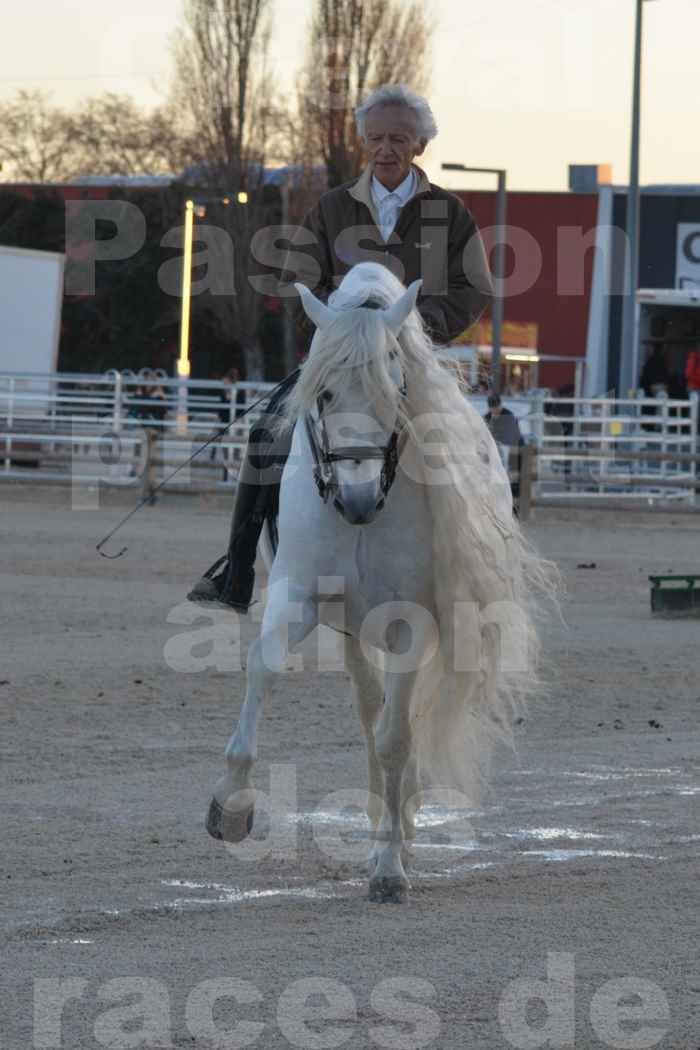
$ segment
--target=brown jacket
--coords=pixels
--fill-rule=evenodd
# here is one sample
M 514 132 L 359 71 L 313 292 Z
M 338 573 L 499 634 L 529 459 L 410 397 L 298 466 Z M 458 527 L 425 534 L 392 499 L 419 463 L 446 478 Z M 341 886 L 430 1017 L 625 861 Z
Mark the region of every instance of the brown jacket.
M 472 216 L 456 196 L 432 184 L 420 168 L 415 168 L 419 180 L 416 195 L 401 209 L 396 228 L 386 243 L 378 227 L 378 216 L 371 197 L 371 167 L 367 167 L 359 178 L 325 193 L 298 229 L 287 258 L 286 275 L 296 282 L 304 283 L 325 300 L 352 266 L 363 261 L 379 262 L 391 269 L 406 286 L 422 277 L 423 283 L 418 308 L 436 342 L 447 343 L 476 321 L 493 295 L 492 283 L 480 234 Z

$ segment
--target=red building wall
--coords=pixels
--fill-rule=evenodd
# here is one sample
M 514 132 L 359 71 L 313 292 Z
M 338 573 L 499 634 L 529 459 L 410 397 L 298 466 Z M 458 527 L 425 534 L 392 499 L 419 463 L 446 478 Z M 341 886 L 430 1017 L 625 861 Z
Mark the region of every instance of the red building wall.
M 536 322 L 539 328 L 539 352 L 544 355 L 585 356 L 594 251 L 590 248 L 585 254 L 579 238 L 589 234 L 592 244 L 597 220 L 597 194 L 510 192 L 507 199 L 508 249 L 506 253 L 506 274 L 504 320 L 516 322 Z M 496 192 L 469 192 L 458 193 L 482 230 L 488 249 L 491 238 L 488 230 L 495 225 L 496 207 Z M 570 365 L 540 362 L 539 385 L 556 388 L 573 381 L 573 369 Z M 535 248 L 529 238 L 534 238 Z
M 40 184 L 36 183 L 0 183 L 0 190 L 15 193 L 30 200 L 44 193 L 48 193 L 61 198 L 65 201 L 72 200 L 97 200 L 108 199 L 114 188 L 112 185 L 86 186 L 55 183 Z

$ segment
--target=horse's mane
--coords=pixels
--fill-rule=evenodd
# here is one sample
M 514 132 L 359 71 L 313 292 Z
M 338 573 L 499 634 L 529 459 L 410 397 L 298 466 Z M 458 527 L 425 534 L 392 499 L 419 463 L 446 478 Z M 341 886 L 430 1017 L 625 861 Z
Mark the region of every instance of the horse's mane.
M 382 320 L 380 310 L 363 307 L 367 300 L 388 308 L 406 291 L 391 271 L 378 264 L 362 263 L 352 269 L 328 301 L 339 315 L 330 327 L 316 332 L 310 353 L 285 407 L 288 421 L 309 410 L 327 385 L 341 397 L 343 388 L 359 381 L 374 411 L 400 420 L 410 435 L 401 463 L 424 473 L 433 525 L 434 593 L 440 628 L 442 668 L 441 687 L 414 711 L 414 723 L 423 765 L 430 767 L 433 782 L 474 794 L 474 772 L 485 771 L 494 738 L 510 738 L 512 718 L 540 685 L 537 670 L 540 649 L 537 622 L 543 596 L 556 600 L 556 569 L 539 557 L 523 535 L 513 513 L 509 482 L 488 427 L 468 401 L 453 368 L 436 358 L 435 347 L 415 310 L 395 340 Z M 389 373 L 389 350 L 396 354 L 407 383 L 404 398 Z M 464 640 L 470 641 L 471 657 L 462 671 L 465 659 Z M 472 762 L 465 762 L 465 740 L 469 741 Z M 442 481 L 433 484 L 437 467 Z

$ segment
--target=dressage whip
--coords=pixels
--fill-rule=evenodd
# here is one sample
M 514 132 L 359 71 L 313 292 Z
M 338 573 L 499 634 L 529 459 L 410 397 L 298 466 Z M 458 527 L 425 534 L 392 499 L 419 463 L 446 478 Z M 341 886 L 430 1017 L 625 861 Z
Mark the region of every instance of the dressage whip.
M 102 548 L 126 522 L 148 503 L 152 503 L 157 492 L 162 488 L 181 470 L 192 462 L 199 454 L 224 435 L 233 425 L 238 423 L 243 417 L 276 394 L 284 385 L 293 373 L 289 374 L 279 384 L 241 412 L 237 417 L 210 437 L 184 462 L 179 465 L 146 496 L 96 545 L 96 549 L 101 556 L 110 560 L 115 560 L 127 553 L 128 547 L 124 546 L 117 554 L 111 555 L 104 552 Z

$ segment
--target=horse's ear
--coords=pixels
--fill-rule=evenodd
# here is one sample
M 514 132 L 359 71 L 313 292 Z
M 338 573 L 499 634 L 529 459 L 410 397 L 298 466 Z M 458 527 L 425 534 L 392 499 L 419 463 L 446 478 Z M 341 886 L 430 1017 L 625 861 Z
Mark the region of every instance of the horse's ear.
M 328 327 L 335 318 L 334 312 L 317 298 L 306 286 L 300 283 L 296 283 L 295 286 L 301 298 L 303 308 L 309 319 L 321 330 Z
M 392 333 L 397 336 L 401 328 L 416 305 L 417 297 L 422 285 L 422 280 L 418 280 L 413 282 L 397 302 L 387 309 L 383 311 L 383 318 L 386 324 Z

